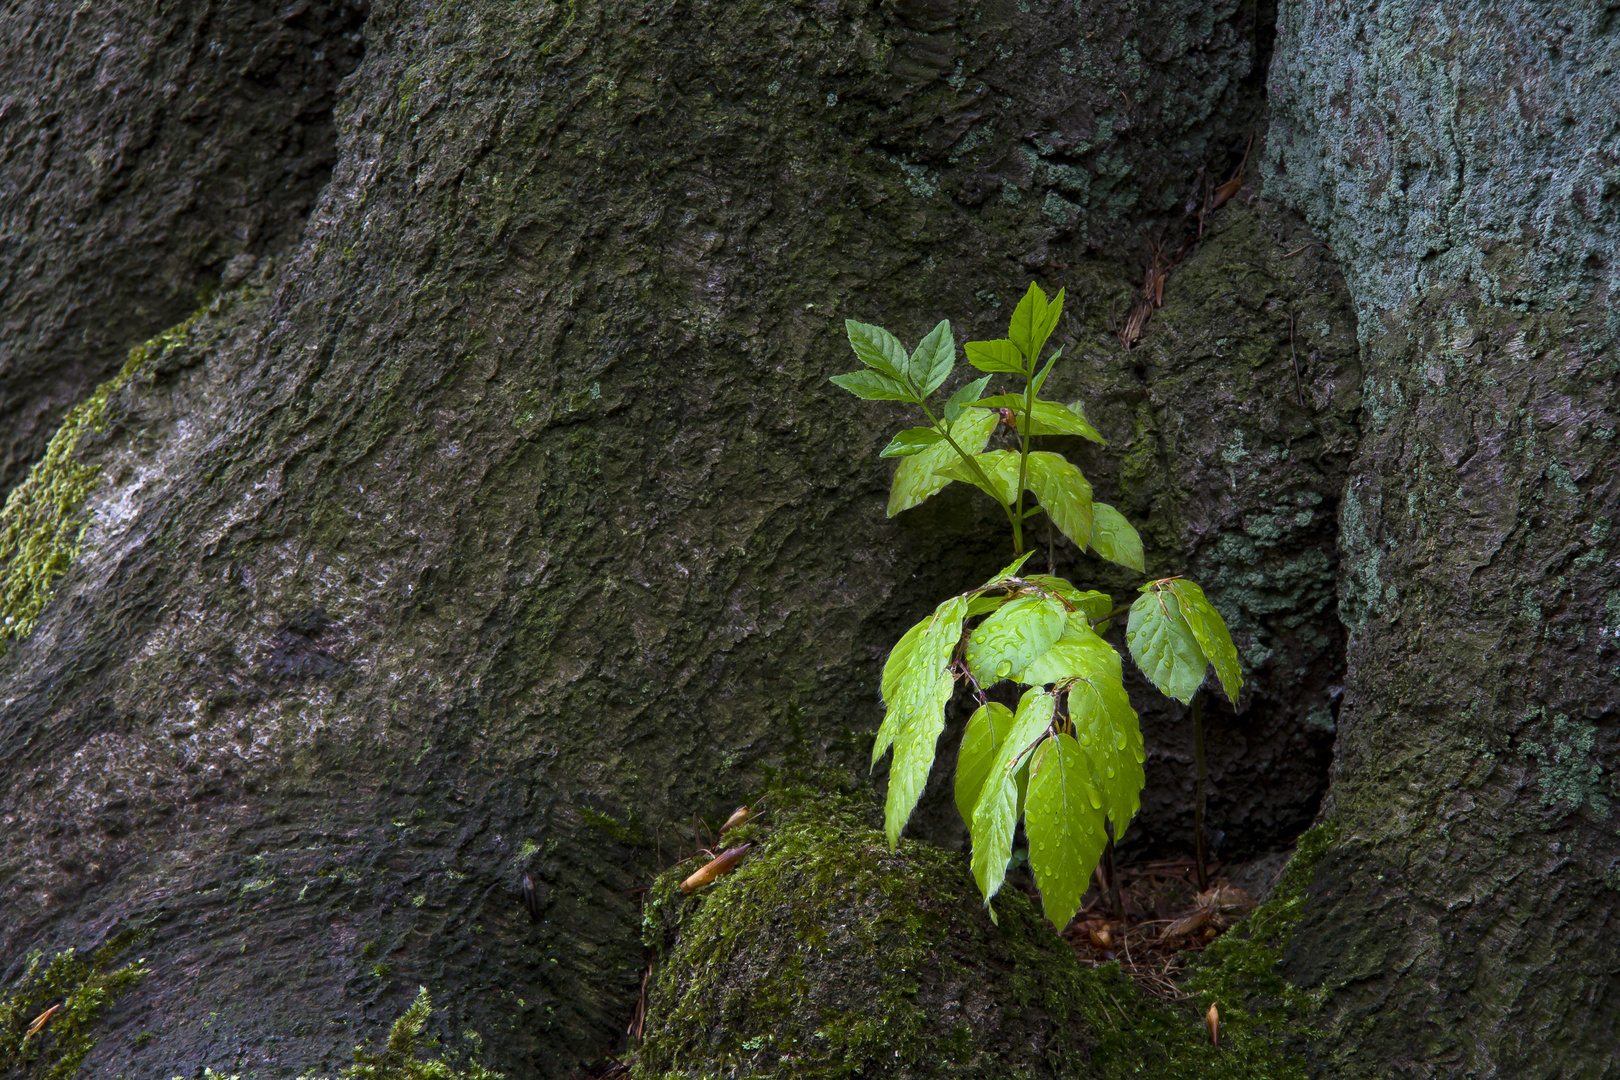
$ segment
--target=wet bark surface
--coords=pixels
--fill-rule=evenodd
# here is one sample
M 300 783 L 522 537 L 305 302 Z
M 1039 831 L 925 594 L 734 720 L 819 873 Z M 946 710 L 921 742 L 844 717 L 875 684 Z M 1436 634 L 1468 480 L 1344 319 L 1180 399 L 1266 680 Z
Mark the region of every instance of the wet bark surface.
M 336 158 L 332 109 L 339 81 L 359 64 L 365 7 L 359 0 L 297 0 L 293 3 L 211 2 L 77 4 L 30 0 L 0 12 L 0 39 L 6 42 L 0 116 L 0 494 L 10 490 L 40 455 L 66 410 L 120 368 L 125 350 L 181 320 L 198 305 L 200 292 L 219 283 L 233 257 L 292 249 Z

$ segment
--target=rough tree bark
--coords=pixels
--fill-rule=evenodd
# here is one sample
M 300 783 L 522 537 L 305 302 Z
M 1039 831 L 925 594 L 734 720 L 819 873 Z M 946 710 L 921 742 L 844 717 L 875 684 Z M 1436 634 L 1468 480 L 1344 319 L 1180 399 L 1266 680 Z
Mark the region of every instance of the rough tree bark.
M 1611 527 L 1620 515 L 1620 361 L 1616 357 L 1620 271 L 1620 32 L 1613 7 L 1505 1 L 1447 7 L 1310 3 L 1285 6 L 1272 78 L 1274 191 L 1309 213 L 1333 245 L 1357 301 L 1367 378 L 1361 444 L 1341 513 L 1341 612 L 1351 635 L 1341 732 L 1328 808 L 1345 832 L 1320 868 L 1312 906 L 1295 940 L 1294 975 L 1331 992 L 1331 1036 L 1320 1046 L 1326 1068 L 1340 1076 L 1614 1077 L 1620 962 L 1611 928 L 1620 894 L 1620 846 L 1612 810 L 1620 759 L 1620 564 Z
M 1071 288 L 1072 393 L 1084 397 L 1114 449 L 1084 460 L 1101 493 L 1147 522 L 1151 569 L 1193 568 L 1227 610 L 1255 677 L 1243 717 L 1214 719 L 1219 815 L 1242 850 L 1284 845 L 1317 812 L 1344 658 L 1334 581 L 1362 648 L 1359 671 L 1399 659 L 1401 680 L 1351 682 L 1358 732 L 1337 771 L 1334 811 L 1353 822 L 1299 943 L 1298 975 L 1336 988 L 1348 1056 L 1367 1025 L 1410 1007 L 1421 965 L 1366 994 L 1368 948 L 1423 949 L 1393 890 L 1362 906 L 1354 860 L 1428 848 L 1385 841 L 1396 774 L 1364 748 L 1416 729 L 1396 707 L 1458 638 L 1414 637 L 1368 603 L 1413 603 L 1423 574 L 1366 556 L 1393 531 L 1359 493 L 1345 522 L 1350 573 L 1339 576 L 1334 529 L 1358 445 L 1361 475 L 1398 484 L 1395 427 L 1356 428 L 1363 384 L 1350 293 L 1297 218 L 1246 189 L 1171 281 L 1144 345 L 1127 354 L 1110 335 L 1140 281 L 1144 236 L 1180 237 L 1182 207 L 1201 170 L 1223 179 L 1259 116 L 1268 26 L 1264 5 L 871 3 L 403 3 L 370 8 L 361 66 L 338 91 L 335 166 L 297 246 L 232 285 L 118 385 L 68 462 L 100 469 L 81 504 L 58 508 L 88 527 L 40 620 L 0 658 L 1 961 L 12 975 L 29 949 L 87 945 L 116 926 L 148 925 L 153 972 L 112 1014 L 92 1064 L 105 1075 L 174 1075 L 204 1066 L 282 1077 L 333 1068 L 398 1012 L 418 981 L 434 987 L 449 1030 L 479 1030 L 489 1063 L 516 1076 L 565 1076 L 613 1047 L 630 1014 L 642 962 L 636 894 L 690 815 L 728 811 L 797 740 L 838 762 L 864 758 L 881 652 L 941 592 L 1000 565 L 995 524 L 964 495 L 896 521 L 883 520 L 885 416 L 851 407 L 824 379 L 847 364 L 838 321 L 856 315 L 913 336 L 947 315 L 970 337 L 991 333 L 1030 276 Z M 1308 50 L 1369 48 L 1309 7 L 1285 10 L 1293 108 L 1287 196 L 1315 216 L 1351 277 L 1380 403 L 1425 385 L 1415 346 L 1368 336 L 1380 247 L 1352 244 L 1373 204 L 1315 200 L 1297 165 L 1338 143 L 1308 95 L 1343 88 Z M 44 356 L 49 338 L 133 303 L 137 286 L 64 268 L 54 291 L 6 278 L 7 356 Z M 1541 697 L 1547 731 L 1505 755 L 1493 787 L 1505 812 L 1535 822 L 1542 792 L 1502 777 L 1589 777 L 1566 754 L 1603 715 Z M 103 242 L 28 232 L 28 253 L 144 254 L 141 213 Z M 7 410 L 42 418 L 99 376 L 49 383 L 8 375 Z M 1185 774 L 1177 717 L 1149 714 L 1153 793 Z M 1176 844 L 1181 797 L 1155 794 L 1144 812 L 1148 843 Z M 1504 548 L 1490 581 L 1546 570 L 1556 546 Z M 40 26 L 151 17 L 40 4 Z M 115 370 L 131 323 L 84 351 L 83 372 Z M 1422 712 L 1442 748 L 1485 736 L 1453 716 Z M 18 101 L 44 100 L 57 69 L 17 66 Z M 1446 1054 L 1367 1042 L 1369 1073 L 1413 1052 L 1422 1069 Z M 1495 963 L 1438 1005 L 1482 1008 Z M 1470 795 L 1432 788 L 1400 797 L 1429 815 Z M 1545 681 L 1576 671 L 1558 641 L 1539 640 Z M 1406 404 L 1398 422 L 1450 438 L 1457 425 Z M 1583 1053 L 1573 1005 L 1539 1029 Z M 1532 865 L 1529 853 L 1493 838 L 1491 874 Z M 1517 895 L 1543 919 L 1558 901 L 1491 882 L 1500 911 Z M 538 883 L 543 919 L 531 924 L 515 893 L 525 872 Z M 80 196 L 41 186 L 38 221 Z M 1503 442 L 1497 452 L 1530 482 L 1530 450 Z M 162 316 L 218 259 L 196 257 Z M 65 96 L 92 120 L 109 109 L 83 91 Z M 1597 900 L 1557 925 L 1599 927 Z M 1520 989 L 1549 972 L 1525 957 Z M 104 307 L 60 298 L 94 286 Z M 181 214 L 199 236 L 224 228 Z M 942 812 L 922 824 L 948 843 Z

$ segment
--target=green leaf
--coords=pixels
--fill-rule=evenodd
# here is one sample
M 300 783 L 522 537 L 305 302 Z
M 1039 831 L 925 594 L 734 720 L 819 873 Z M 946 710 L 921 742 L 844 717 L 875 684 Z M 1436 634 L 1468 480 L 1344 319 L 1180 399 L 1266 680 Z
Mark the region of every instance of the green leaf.
M 1033 390 L 1035 394 L 1039 394 L 1056 362 L 1061 357 L 1063 350 L 1060 346 L 1051 356 L 1045 366 L 1033 380 Z
M 1116 844 L 1122 839 L 1126 829 L 1140 807 L 1140 795 L 1145 783 L 1145 747 L 1138 719 L 1118 674 L 1090 678 L 1075 684 L 1068 695 L 1070 719 L 1074 725 L 1077 741 L 1090 762 L 1093 783 L 1102 794 L 1104 811 L 1112 823 Z
M 989 702 L 976 710 L 965 729 L 960 747 L 955 778 L 955 802 L 964 822 L 971 828 L 974 809 L 985 781 L 1013 725 L 1014 713 L 1001 703 Z
M 1093 621 L 1103 618 L 1113 609 L 1112 598 L 1107 594 L 1092 590 L 1080 590 L 1067 580 L 1055 576 L 1043 574 L 1024 575 L 1023 580 L 1040 585 L 1058 595 Z
M 1166 695 L 1187 704 L 1203 683 L 1207 668 L 1207 659 L 1184 616 L 1177 596 L 1160 581 L 1143 586 L 1143 594 L 1131 607 L 1127 629 L 1127 643 L 1134 660 L 1146 676 Z
M 1033 556 L 1034 552 L 1026 552 L 1000 571 L 985 583 L 981 588 L 990 588 L 1015 578 L 1025 563 Z
M 948 320 L 942 320 L 922 340 L 910 358 L 908 370 L 911 382 L 920 388 L 922 397 L 927 397 L 942 385 L 955 366 L 955 343 Z
M 873 768 L 892 745 L 895 735 L 901 724 L 900 714 L 892 708 L 896 701 L 899 688 L 917 642 L 934 617 L 930 615 L 907 631 L 891 650 L 885 662 L 880 684 L 882 700 L 888 707 L 873 746 L 871 764 Z
M 1045 292 L 1032 282 L 1024 297 L 1020 300 L 1014 311 L 1010 322 L 1009 337 L 1013 345 L 1027 357 L 1030 365 L 1034 364 L 1056 324 L 1061 312 L 1064 294 L 1062 289 L 1049 305 Z
M 1006 603 L 1010 598 L 1004 595 L 980 595 L 969 598 L 967 617 L 972 618 L 990 613 Z
M 857 357 L 870 367 L 898 382 L 904 383 L 908 360 L 904 346 L 888 331 L 880 327 L 846 319 L 846 334 Z
M 880 453 L 880 457 L 900 457 L 914 455 L 943 440 L 943 435 L 935 428 L 917 427 L 905 430 L 897 434 Z
M 1028 485 L 1059 529 L 1083 551 L 1088 545 L 1093 526 L 1091 486 L 1079 469 L 1058 454 L 1045 452 L 1033 452 L 1028 457 Z
M 858 371 L 831 377 L 830 381 L 865 400 L 899 400 L 913 402 L 917 400 L 916 395 L 899 381 L 877 371 Z
M 1062 734 L 1041 744 L 1032 762 L 1026 807 L 1025 826 L 1030 845 L 1030 862 L 1041 893 L 1045 915 L 1060 932 L 1080 906 L 1106 842 L 1101 794 L 1092 782 L 1090 763 L 1073 737 Z
M 1243 682 L 1239 658 L 1227 626 L 1218 611 L 1211 605 L 1200 587 L 1187 579 L 1175 579 L 1169 582 L 1169 587 L 1182 602 L 1182 611 L 1204 655 L 1214 666 L 1228 700 L 1235 705 Z
M 960 480 L 970 483 L 984 491 L 1003 505 L 1009 505 L 1016 499 L 1019 473 L 1019 455 L 1010 449 L 975 454 L 974 459 L 989 482 L 988 487 L 967 463 L 959 457 L 940 469 L 937 474 L 950 480 Z
M 1144 555 L 1141 537 L 1125 517 L 1110 505 L 1093 501 L 1093 526 L 1090 542 L 1091 549 L 1105 559 L 1134 570 L 1140 573 L 1144 571 Z
M 954 597 L 940 605 L 917 640 L 888 710 L 899 713 L 899 723 L 894 729 L 894 757 L 890 771 L 885 812 L 885 827 L 891 848 L 895 847 L 924 787 L 934 759 L 937 740 L 944 726 L 944 708 L 955 686 L 949 663 L 960 637 L 967 604 L 963 597 Z
M 972 841 L 972 871 L 987 905 L 1001 886 L 1010 854 L 1017 816 L 1019 799 L 1015 768 L 1023 750 L 1050 727 L 1055 707 L 1055 698 L 1040 691 L 1030 689 L 1021 697 L 1011 728 L 987 775 L 974 809 L 971 827 Z
M 965 658 L 973 678 L 982 687 L 1017 676 L 1033 661 L 1047 651 L 1063 635 L 1068 615 L 1061 601 L 1053 597 L 1023 596 L 1007 602 L 971 632 L 965 652 Z
M 939 470 L 951 462 L 961 460 L 949 443 L 942 441 L 906 458 L 899 465 L 892 484 L 887 513 L 891 517 L 926 500 L 950 483 L 950 478 L 936 475 Z M 952 436 L 965 452 L 974 453 L 983 450 L 1000 418 L 996 413 L 980 409 L 967 409 L 950 428 Z
M 1036 399 L 1031 410 L 1030 434 L 1037 436 L 1046 435 L 1078 435 L 1097 443 L 1107 445 L 1102 437 L 1084 418 L 1069 407 L 1059 403 Z M 1012 408 L 1019 431 L 1023 433 L 1023 396 L 1014 394 L 1001 394 L 975 401 L 970 404 L 986 408 Z
M 965 352 L 968 362 L 977 369 L 991 373 L 1005 373 L 1026 374 L 1027 370 L 1023 360 L 1012 341 L 1005 339 L 990 341 L 970 342 L 965 345 Z
M 1091 629 L 1089 621 L 1083 612 L 1077 611 L 1068 615 L 1063 633 L 1051 647 L 1024 668 L 1017 676 L 1020 682 L 1037 686 L 1059 683 L 1076 678 L 1111 678 L 1118 683 L 1122 677 L 1122 661 L 1117 651 Z
M 982 395 L 984 389 L 990 380 L 988 375 L 964 385 L 951 395 L 943 407 L 943 419 L 947 425 L 954 423 L 963 410 L 974 400 Z

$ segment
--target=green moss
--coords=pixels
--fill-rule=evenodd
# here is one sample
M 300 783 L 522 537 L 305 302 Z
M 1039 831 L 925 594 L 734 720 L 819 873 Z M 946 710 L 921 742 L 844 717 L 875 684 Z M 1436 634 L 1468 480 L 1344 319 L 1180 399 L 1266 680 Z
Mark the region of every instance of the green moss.
M 1322 827 L 1308 833 L 1274 897 L 1202 959 L 1192 984 L 1197 1000 L 1171 1004 L 1146 996 L 1113 964 L 1085 970 L 1019 891 L 1008 888 L 995 902 L 1001 925 L 990 926 L 960 855 L 907 841 L 891 853 L 857 799 L 799 790 L 781 796 L 777 821 L 741 868 L 704 892 L 683 898 L 678 885 L 694 864 L 679 865 L 658 878 L 648 896 L 644 931 L 658 958 L 650 991 L 646 1037 L 632 1070 L 638 1078 L 672 1077 L 1041 1076 L 1286 1080 L 1306 1074 L 1293 1037 L 1318 1003 L 1277 976 L 1275 963 L 1300 910 L 1312 867 L 1336 834 Z M 1201 1015 L 1211 1000 L 1219 1001 L 1224 1021 L 1222 1046 L 1211 1046 Z
M 437 1047 L 437 1039 L 422 1037 L 432 1010 L 431 999 L 426 986 L 421 986 L 414 1002 L 393 1025 L 384 1047 L 375 1053 L 364 1045 L 354 1048 L 355 1064 L 339 1073 L 339 1080 L 503 1080 L 504 1074 L 494 1073 L 475 1063 L 458 1068 L 439 1058 L 422 1058 L 420 1053 Z M 204 1080 L 244 1080 L 240 1074 L 227 1076 L 210 1068 L 204 1068 Z M 468 1032 L 465 1037 L 476 1046 L 482 1044 L 476 1033 Z M 298 1080 L 319 1080 L 313 1077 L 299 1077 Z
M 85 961 L 71 949 L 59 954 L 42 967 L 43 954 L 33 955 L 22 978 L 0 998 L 0 1077 L 9 1080 L 66 1080 L 78 1073 L 79 1065 L 96 1043 L 96 1022 L 102 1011 L 146 973 L 142 959 L 109 971 L 116 958 L 145 935 L 140 932 L 120 934 Z M 61 1005 L 57 1012 L 31 1036 L 29 1029 L 52 1005 Z
M 43 458 L 32 467 L 26 479 L 11 492 L 0 512 L 0 655 L 5 652 L 10 641 L 21 639 L 31 632 L 40 612 L 51 598 L 55 583 L 77 556 L 85 524 L 78 512 L 100 476 L 100 468 L 80 461 L 78 451 L 87 434 L 103 432 L 111 398 L 147 364 L 183 342 L 206 310 L 206 305 L 183 322 L 133 349 L 117 375 L 98 386 L 88 399 L 71 409 L 51 440 Z

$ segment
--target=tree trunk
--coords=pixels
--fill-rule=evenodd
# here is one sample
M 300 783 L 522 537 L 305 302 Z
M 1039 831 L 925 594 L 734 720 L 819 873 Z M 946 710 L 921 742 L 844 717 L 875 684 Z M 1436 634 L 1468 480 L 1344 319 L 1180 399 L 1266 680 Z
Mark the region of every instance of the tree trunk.
M 1620 216 L 1613 189 L 1620 162 L 1620 44 L 1613 13 L 1506 1 L 1443 10 L 1397 5 L 1372 11 L 1325 3 L 1285 7 L 1272 77 L 1274 190 L 1307 212 L 1332 243 L 1357 302 L 1367 373 L 1361 444 L 1341 513 L 1341 613 L 1350 631 L 1349 666 L 1329 812 L 1343 836 L 1321 865 L 1289 965 L 1297 978 L 1330 992 L 1330 1037 L 1319 1045 L 1325 1066 L 1337 1076 L 1614 1076 L 1620 959 L 1610 927 L 1620 895 L 1620 844 L 1612 817 L 1620 698 L 1620 569 L 1610 528 L 1620 512 L 1615 298 Z
M 28 950 L 85 946 L 121 926 L 149 926 L 152 973 L 110 1015 L 91 1064 L 101 1073 L 169 1076 L 204 1066 L 271 1077 L 335 1070 L 359 1038 L 378 1037 L 421 982 L 434 989 L 444 1030 L 481 1032 L 488 1063 L 516 1077 L 563 1077 L 620 1044 L 643 968 L 638 890 L 660 864 L 689 853 L 693 815 L 721 816 L 755 789 L 795 740 L 839 763 L 864 760 L 878 718 L 878 662 L 901 628 L 956 588 L 1005 562 L 994 520 L 962 491 L 888 522 L 876 457 L 898 414 L 854 405 L 825 382 L 849 364 L 841 319 L 879 322 L 912 339 L 943 316 L 963 337 L 993 336 L 1030 277 L 1071 290 L 1063 390 L 1084 400 L 1112 445 L 1080 456 L 1099 493 L 1145 524 L 1150 572 L 1190 571 L 1237 630 L 1252 684 L 1238 717 L 1210 702 L 1211 817 L 1235 852 L 1285 845 L 1315 814 L 1332 741 L 1334 691 L 1345 670 L 1335 595 L 1357 637 L 1331 812 L 1349 823 L 1296 938 L 1293 970 L 1334 989 L 1338 1043 L 1349 1055 L 1372 1019 L 1400 1031 L 1419 986 L 1436 993 L 1420 962 L 1368 980 L 1373 952 L 1446 965 L 1447 903 L 1471 887 L 1477 913 L 1533 912 L 1547 927 L 1597 930 L 1597 802 L 1556 803 L 1599 774 L 1569 755 L 1583 738 L 1604 754 L 1603 699 L 1528 689 L 1522 676 L 1464 719 L 1439 703 L 1489 684 L 1469 631 L 1528 654 L 1533 686 L 1563 685 L 1602 649 L 1603 556 L 1559 570 L 1611 503 L 1598 363 L 1531 363 L 1578 315 L 1491 314 L 1474 367 L 1427 365 L 1433 296 L 1462 273 L 1426 269 L 1425 294 L 1387 304 L 1402 208 L 1311 202 L 1295 161 L 1323 160 L 1334 143 L 1307 50 L 1370 49 L 1315 9 L 1288 9 L 1282 191 L 1315 218 L 1348 272 L 1351 293 L 1297 218 L 1245 188 L 1173 273 L 1141 346 L 1113 336 L 1141 283 L 1146 238 L 1181 239 L 1189 190 L 1205 193 L 1236 167 L 1258 119 L 1269 34 L 1264 6 L 884 3 L 387 4 L 369 10 L 363 63 L 338 91 L 336 163 L 300 241 L 208 249 L 265 254 L 193 322 L 147 350 L 7 504 L 7 520 L 59 538 L 66 575 L 8 550 L 10 581 L 50 591 L 36 621 L 15 622 L 0 666 L 0 962 L 14 976 Z M 1434 563 L 1417 548 L 1401 455 L 1432 444 L 1425 484 L 1457 466 L 1460 396 L 1422 410 L 1449 378 L 1477 385 L 1521 440 L 1491 443 L 1496 475 L 1527 485 L 1464 603 L 1469 531 L 1445 537 Z M 8 356 L 45 356 L 45 342 L 131 303 L 116 253 L 141 249 L 139 212 L 102 240 L 29 233 L 42 266 L 68 254 L 58 288 L 8 281 Z M 1173 848 L 1187 840 L 1191 775 L 1185 724 L 1142 701 L 1153 756 L 1138 843 Z M 1556 951 L 1493 957 L 1439 997 L 1440 1016 L 1487 1015 L 1503 986 L 1530 1010 Z M 117 366 L 106 340 L 67 382 L 10 381 L 6 408 L 41 417 Z M 1538 1033 L 1583 1052 L 1576 1008 L 1611 1017 L 1594 975 Z M 1569 891 L 1494 884 L 1549 857 L 1525 846 L 1561 842 Z M 1422 529 L 1478 528 L 1493 488 L 1446 498 Z M 1594 413 L 1585 442 L 1564 444 L 1559 409 Z M 1352 294 L 1378 403 L 1360 419 L 1363 390 Z M 1436 860 L 1445 828 L 1478 840 L 1468 859 Z M 64 94 L 76 117 L 112 123 L 89 89 Z M 31 101 L 45 100 L 54 71 L 17 68 Z M 1413 1051 L 1366 1039 L 1372 1073 Z M 1408 897 L 1440 903 L 1426 925 L 1406 923 Z M 1383 882 L 1350 874 L 1354 861 L 1404 868 Z M 937 797 L 919 828 L 953 839 Z M 41 5 L 40 25 L 73 26 L 68 8 Z M 40 195 L 39 221 L 79 196 Z M 536 885 L 537 923 L 518 894 L 526 873 Z M 1602 944 L 1582 943 L 1581 964 L 1604 965 Z M 20 434 L 14 453 L 37 458 L 41 440 Z

